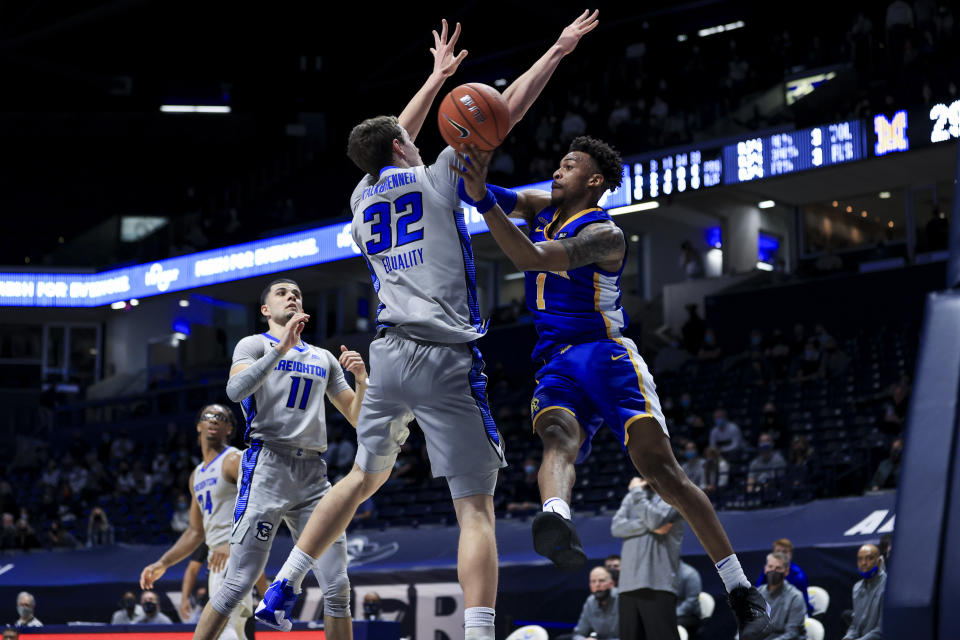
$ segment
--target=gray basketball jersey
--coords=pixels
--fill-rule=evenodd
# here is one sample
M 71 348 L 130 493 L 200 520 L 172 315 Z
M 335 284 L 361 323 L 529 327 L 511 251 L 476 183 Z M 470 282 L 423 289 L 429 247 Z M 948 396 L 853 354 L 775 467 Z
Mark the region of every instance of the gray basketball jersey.
M 258 389 L 240 402 L 246 421 L 245 438 L 262 440 L 290 447 L 323 452 L 327 446 L 325 419 L 324 394 L 332 398 L 349 388 L 342 369 L 332 352 L 301 342 L 300 346 L 293 347 L 281 358 Z M 232 365 L 255 362 L 280 341 L 267 333 L 245 337 L 236 345 Z
M 458 161 L 453 149 L 448 147 L 441 152 L 433 165 L 409 168 L 385 167 L 377 178 L 367 174 L 358 184 L 351 197 L 353 238 L 365 257 L 380 301 L 377 317 L 377 327 L 396 327 L 407 337 L 442 343 L 460 343 L 474 341 L 483 333 L 477 300 L 475 267 L 471 242 L 457 192 L 458 175 L 449 168 Z
M 208 466 L 201 463 L 195 468 L 193 476 L 193 489 L 200 507 L 207 546 L 211 549 L 229 541 L 234 522 L 234 511 L 237 494 L 237 485 L 225 480 L 222 476 L 222 463 L 227 455 L 238 450 L 228 445 Z

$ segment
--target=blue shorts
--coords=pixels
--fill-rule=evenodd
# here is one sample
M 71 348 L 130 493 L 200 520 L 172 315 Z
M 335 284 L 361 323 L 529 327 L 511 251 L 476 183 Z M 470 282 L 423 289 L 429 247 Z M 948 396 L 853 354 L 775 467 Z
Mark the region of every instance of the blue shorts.
M 575 417 L 586 434 L 586 438 L 577 456 L 576 463 L 582 462 L 590 454 L 592 437 L 605 422 L 610 427 L 625 448 L 628 440 L 627 429 L 631 423 L 642 417 L 654 417 L 669 437 L 653 379 L 633 342 L 625 337 L 570 346 L 557 353 L 536 373 L 537 385 L 530 405 L 534 431 L 539 418 L 549 410 L 557 409 L 569 412 Z

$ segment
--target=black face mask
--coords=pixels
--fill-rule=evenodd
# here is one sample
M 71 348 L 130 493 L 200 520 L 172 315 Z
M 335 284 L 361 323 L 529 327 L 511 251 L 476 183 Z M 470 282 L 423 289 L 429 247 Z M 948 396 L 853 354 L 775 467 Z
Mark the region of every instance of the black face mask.
M 771 571 L 766 573 L 766 580 L 769 585 L 774 587 L 778 586 L 783 583 L 784 579 L 784 575 L 776 571 Z
M 369 619 L 374 618 L 377 616 L 380 610 L 380 604 L 373 602 L 368 603 L 364 603 L 363 607 L 364 613 L 364 617 Z
M 609 588 L 604 590 L 594 592 L 594 596 L 595 596 L 598 602 L 602 604 L 606 602 L 609 597 L 611 592 Z
M 157 604 L 153 602 L 147 602 L 142 605 L 143 610 L 147 614 L 154 614 L 157 610 Z
M 124 598 L 122 601 L 122 607 L 127 610 L 131 611 L 135 608 L 136 604 L 136 600 L 133 598 Z
M 608 572 L 609 572 L 614 583 L 617 584 L 618 582 L 620 570 L 618 569 L 609 569 Z

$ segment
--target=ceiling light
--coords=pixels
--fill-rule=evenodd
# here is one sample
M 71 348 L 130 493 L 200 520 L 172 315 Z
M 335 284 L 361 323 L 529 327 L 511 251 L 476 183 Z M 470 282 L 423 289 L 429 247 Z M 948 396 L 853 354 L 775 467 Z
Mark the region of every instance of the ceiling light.
M 891 197 L 891 193 L 888 191 L 880 191 L 878 195 L 880 199 L 888 199 Z
M 772 200 L 765 200 L 759 202 L 757 206 L 761 209 L 766 209 L 771 208 L 775 206 L 775 202 Z

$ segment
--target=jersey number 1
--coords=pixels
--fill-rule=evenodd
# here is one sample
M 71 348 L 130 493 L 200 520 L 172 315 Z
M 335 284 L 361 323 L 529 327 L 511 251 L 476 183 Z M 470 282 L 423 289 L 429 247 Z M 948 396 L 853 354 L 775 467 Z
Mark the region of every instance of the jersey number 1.
M 292 383 L 288 398 L 287 408 L 294 408 L 296 404 L 300 385 L 301 377 L 297 376 L 291 376 Z M 299 402 L 299 409 L 305 410 L 308 402 L 313 382 L 312 378 L 303 378 L 304 382 L 304 390 Z

